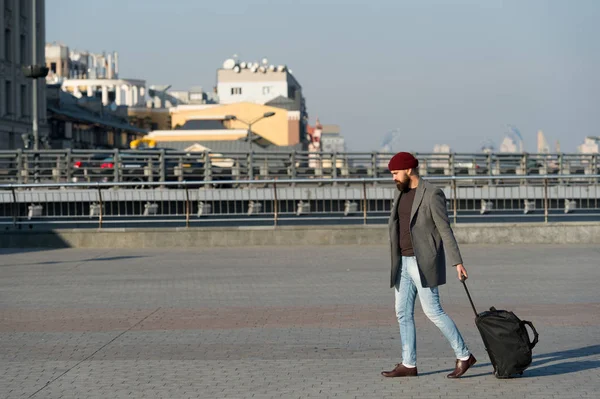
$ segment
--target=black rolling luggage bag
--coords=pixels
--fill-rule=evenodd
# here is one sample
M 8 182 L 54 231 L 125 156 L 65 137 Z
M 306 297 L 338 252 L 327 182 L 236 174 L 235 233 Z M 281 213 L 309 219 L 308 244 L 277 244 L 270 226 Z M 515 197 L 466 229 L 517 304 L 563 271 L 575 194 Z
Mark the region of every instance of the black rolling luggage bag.
M 478 314 L 464 280 L 461 280 L 475 314 L 475 323 L 480 333 L 487 352 L 494 369 L 494 375 L 498 378 L 510 378 L 517 375 L 522 375 L 532 362 L 532 350 L 538 342 L 538 333 L 530 321 L 521 320 L 512 312 L 504 310 L 498 310 L 493 307 L 488 310 Z M 530 327 L 534 335 L 533 343 L 530 339 L 526 326 Z

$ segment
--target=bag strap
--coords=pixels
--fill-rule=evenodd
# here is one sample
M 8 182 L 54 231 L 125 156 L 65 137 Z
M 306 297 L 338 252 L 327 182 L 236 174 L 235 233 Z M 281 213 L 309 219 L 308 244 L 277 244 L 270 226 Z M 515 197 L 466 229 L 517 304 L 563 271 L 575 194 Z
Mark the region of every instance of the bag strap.
M 478 314 L 475 307 L 470 294 L 467 288 L 465 281 L 465 279 L 461 278 L 460 280 L 462 283 L 464 287 L 471 305 L 473 309 L 474 313 L 477 318 Z
M 533 342 L 529 345 L 529 348 L 532 349 L 535 347 L 538 342 L 538 338 L 539 336 L 535 328 L 531 322 L 523 320 L 522 323 L 525 325 L 529 326 L 532 330 L 534 334 L 534 338 Z

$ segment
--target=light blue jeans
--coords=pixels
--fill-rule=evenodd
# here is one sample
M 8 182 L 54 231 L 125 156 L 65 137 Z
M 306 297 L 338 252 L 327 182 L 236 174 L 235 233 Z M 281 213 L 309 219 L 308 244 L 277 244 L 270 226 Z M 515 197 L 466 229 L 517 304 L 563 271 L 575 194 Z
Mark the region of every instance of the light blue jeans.
M 402 364 L 409 366 L 416 366 L 416 331 L 414 319 L 414 308 L 417 292 L 425 315 L 437 326 L 449 342 L 458 359 L 468 357 L 470 353 L 461 335 L 452 319 L 442 309 L 439 299 L 438 288 L 422 288 L 416 257 L 402 257 L 402 266 L 399 281 L 396 281 L 395 292 L 395 309 L 399 323 L 402 347 Z

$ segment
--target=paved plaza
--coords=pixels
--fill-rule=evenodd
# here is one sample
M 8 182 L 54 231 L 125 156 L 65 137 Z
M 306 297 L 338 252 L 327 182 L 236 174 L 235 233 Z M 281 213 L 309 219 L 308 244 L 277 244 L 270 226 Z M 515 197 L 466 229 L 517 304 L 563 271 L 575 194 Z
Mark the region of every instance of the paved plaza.
M 0 250 L 0 398 L 475 398 L 597 398 L 600 385 L 600 249 L 593 246 L 466 246 L 461 246 L 469 276 L 468 285 L 479 312 L 491 306 L 512 310 L 521 318 L 532 321 L 540 333 L 540 342 L 534 350 L 534 362 L 521 379 L 496 380 L 478 333 L 466 294 L 451 268 L 448 283 L 440 289 L 444 308 L 454 319 L 479 362 L 459 381 L 444 378 L 455 367 L 452 350 L 435 326 L 425 318 L 418 304 L 416 311 L 419 378 L 387 379 L 379 375 L 400 361 L 401 348 L 389 280 L 389 258 L 386 246 L 267 247 L 169 250 Z

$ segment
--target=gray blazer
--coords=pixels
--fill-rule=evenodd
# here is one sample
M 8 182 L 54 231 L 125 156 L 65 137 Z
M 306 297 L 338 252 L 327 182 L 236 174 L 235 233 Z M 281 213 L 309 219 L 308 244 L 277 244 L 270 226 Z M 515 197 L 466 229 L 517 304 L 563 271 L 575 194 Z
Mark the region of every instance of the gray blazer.
M 413 245 L 423 287 L 435 287 L 446 283 L 446 255 L 451 266 L 462 264 L 462 258 L 448 219 L 446 204 L 446 198 L 442 190 L 420 178 L 411 211 L 411 221 L 410 228 Z M 399 231 L 398 204 L 402 193 L 399 190 L 394 199 L 389 220 L 389 230 L 391 253 L 391 274 L 390 287 L 394 287 L 401 269 L 402 259 L 399 246 Z

